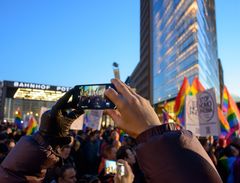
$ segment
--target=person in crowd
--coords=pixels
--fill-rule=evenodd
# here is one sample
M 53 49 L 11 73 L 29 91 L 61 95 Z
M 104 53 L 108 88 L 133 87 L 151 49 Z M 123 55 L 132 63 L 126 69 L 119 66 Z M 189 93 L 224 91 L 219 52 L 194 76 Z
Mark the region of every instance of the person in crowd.
M 119 139 L 120 139 L 119 133 L 115 130 L 114 129 L 111 133 L 111 144 L 117 149 L 119 149 L 121 147 L 121 143 Z
M 8 149 L 7 145 L 3 143 L 0 143 L 0 163 L 4 160 L 8 153 L 9 152 Z
M 239 153 L 238 152 L 238 156 L 237 156 L 235 161 L 233 165 L 233 171 L 234 183 L 239 183 L 240 181 L 240 138 L 236 138 L 236 136 L 232 141 L 231 145 L 237 149 Z
M 12 139 L 10 139 L 8 143 L 8 150 L 11 151 L 15 146 L 16 145 L 14 140 Z
M 236 162 L 236 157 L 237 157 L 239 153 L 237 149 L 234 147 L 230 145 L 224 149 L 224 154 L 218 161 L 218 165 L 217 167 L 223 181 L 224 182 L 230 183 L 233 182 L 234 179 L 233 174 L 233 167 L 235 160 Z
M 60 156 L 61 156 L 63 160 L 63 164 L 67 164 L 70 165 L 75 168 L 75 163 L 73 159 L 70 155 L 71 151 L 71 146 L 69 145 L 64 145 L 60 150 Z
M 105 164 L 106 160 L 116 160 L 116 154 L 117 150 L 114 146 L 110 145 L 106 145 L 108 146 L 105 146 L 103 150 L 102 155 L 101 161 L 98 168 L 98 174 L 102 176 L 105 175 Z
M 77 181 L 75 168 L 70 165 L 63 165 L 62 167 L 57 169 L 56 172 L 57 176 L 56 180 L 53 180 L 49 183 L 76 183 Z
M 222 181 L 211 160 L 195 136 L 189 131 L 184 130 L 175 124 L 161 124 L 156 113 L 148 101 L 139 95 L 118 79 L 113 79 L 112 82 L 117 90 L 110 88 L 105 91 L 105 95 L 117 106 L 117 110 L 105 110 L 114 121 L 117 127 L 123 130 L 128 134 L 137 140 L 136 156 L 139 161 L 139 165 L 144 174 L 146 181 L 154 183 L 165 182 L 191 183 L 193 182 L 198 183 L 207 182 L 205 183 L 217 182 L 221 183 Z M 69 129 L 71 124 L 82 112 L 73 110 L 69 112 L 65 109 L 70 105 L 68 101 L 74 90 L 70 90 L 55 104 L 51 110 L 43 114 L 41 124 L 38 132 L 32 136 L 22 137 L 20 140 L 3 161 L 0 167 L 0 178 L 1 182 L 12 182 L 41 181 L 45 174 L 46 169 L 52 166 L 60 160 L 55 150 L 56 147 L 68 144 L 72 141 L 69 136 Z
M 98 167 L 100 162 L 100 159 L 98 155 L 99 150 L 99 146 L 98 139 L 97 140 L 98 135 L 97 135 L 96 131 L 92 131 L 88 137 L 85 144 L 83 148 L 83 157 L 85 160 L 85 161 L 84 165 L 86 170 L 85 174 L 97 175 L 98 171 Z
M 214 148 L 212 144 L 213 142 L 211 137 L 208 138 L 204 137 L 200 137 L 199 140 L 201 144 L 205 150 L 208 154 L 213 163 L 214 163 L 215 167 L 217 166 L 217 159 L 215 155 L 215 146 Z
M 130 146 L 121 146 L 118 150 L 116 154 L 116 158 L 117 160 L 121 159 L 126 161 L 130 166 L 134 175 L 134 179 L 133 181 L 134 183 L 138 183 L 145 182 L 145 179 L 143 174 L 139 167 L 139 166 L 136 159 L 135 154 L 133 150 Z

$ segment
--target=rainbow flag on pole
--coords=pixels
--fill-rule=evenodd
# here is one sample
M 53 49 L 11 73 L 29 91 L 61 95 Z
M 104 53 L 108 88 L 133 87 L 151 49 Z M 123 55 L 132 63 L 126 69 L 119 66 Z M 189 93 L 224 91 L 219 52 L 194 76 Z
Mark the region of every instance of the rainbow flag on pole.
M 204 91 L 205 89 L 201 83 L 200 82 L 198 78 L 199 77 L 195 77 L 192 83 L 190 90 L 189 95 L 194 96 L 198 93 Z
M 33 118 L 35 117 L 31 115 L 29 119 L 28 125 L 26 131 L 26 135 L 30 135 L 34 133 L 37 129 L 37 122 L 35 118 Z
M 225 86 L 223 91 L 223 95 L 222 99 L 223 97 L 222 106 L 222 110 L 225 114 L 228 110 L 228 102 L 229 104 L 228 98 L 228 94 L 229 96 L 227 88 Z
M 231 133 L 232 133 L 239 130 L 240 124 L 240 114 L 237 106 L 235 102 L 229 93 L 225 85 L 223 93 L 223 102 L 222 106 L 225 113 L 226 111 L 227 116 L 227 120 L 229 124 Z
M 15 113 L 15 118 L 14 122 L 17 126 L 18 129 L 22 129 L 22 115 L 20 110 L 19 107 Z
M 184 111 L 185 99 L 186 95 L 188 95 L 190 88 L 190 86 L 187 78 L 185 76 L 184 79 L 182 83 L 181 87 L 177 96 L 175 100 L 175 102 L 174 111 L 176 116 L 179 120 L 181 125 L 184 125 Z
M 224 115 L 222 110 L 218 107 L 218 115 L 220 123 L 220 127 L 221 133 L 223 136 L 227 136 L 227 133 L 228 135 L 230 131 L 230 127 L 229 124 Z

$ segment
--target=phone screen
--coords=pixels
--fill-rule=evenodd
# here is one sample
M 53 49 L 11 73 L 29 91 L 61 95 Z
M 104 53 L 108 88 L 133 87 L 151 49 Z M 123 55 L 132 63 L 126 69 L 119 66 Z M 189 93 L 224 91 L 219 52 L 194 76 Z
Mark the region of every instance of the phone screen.
M 121 176 L 125 175 L 125 171 L 124 166 L 122 163 L 118 163 L 118 162 L 111 160 L 106 160 L 105 165 L 105 170 L 106 174 L 115 174 L 117 173 L 121 175 Z
M 116 174 L 117 172 L 117 166 L 116 161 L 110 160 L 106 160 L 105 165 L 105 170 L 106 174 Z
M 78 103 L 77 105 L 83 109 L 113 109 L 115 106 L 111 101 L 104 96 L 104 93 L 106 89 L 110 88 L 114 88 L 115 87 L 111 84 L 95 84 L 93 85 L 80 85 L 76 86 L 78 91 Z

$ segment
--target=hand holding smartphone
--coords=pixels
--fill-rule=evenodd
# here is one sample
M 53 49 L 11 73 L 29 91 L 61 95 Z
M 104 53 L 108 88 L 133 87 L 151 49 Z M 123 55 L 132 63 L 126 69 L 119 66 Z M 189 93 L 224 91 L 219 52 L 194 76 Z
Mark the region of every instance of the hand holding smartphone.
M 115 107 L 115 106 L 104 94 L 105 90 L 109 89 L 107 88 L 111 88 L 115 89 L 115 88 L 112 83 L 109 83 L 105 84 L 98 84 L 82 85 L 78 85 L 74 87 L 75 92 L 74 93 L 73 99 L 77 106 L 77 108 L 86 109 L 114 109 Z

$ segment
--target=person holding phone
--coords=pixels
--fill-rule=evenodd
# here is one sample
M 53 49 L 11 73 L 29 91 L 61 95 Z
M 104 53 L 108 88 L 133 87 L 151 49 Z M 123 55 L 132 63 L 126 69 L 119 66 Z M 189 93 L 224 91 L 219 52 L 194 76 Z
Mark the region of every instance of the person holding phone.
M 105 91 L 105 95 L 116 105 L 117 109 L 108 109 L 106 111 L 112 118 L 117 126 L 125 131 L 131 136 L 137 139 L 138 144 L 136 149 L 137 157 L 140 167 L 143 172 L 147 182 L 157 183 L 161 182 L 176 183 L 193 183 L 217 183 L 222 181 L 213 164 L 205 151 L 196 138 L 191 132 L 181 129 L 176 124 L 161 124 L 156 113 L 148 101 L 136 93 L 129 87 L 118 79 L 113 79 L 112 82 L 117 90 L 110 88 Z M 47 168 L 52 166 L 60 160 L 55 150 L 59 146 L 70 143 L 69 130 L 71 123 L 84 112 L 74 110 L 70 113 L 65 109 L 70 107 L 69 99 L 73 94 L 73 90 L 70 90 L 56 103 L 50 111 L 44 113 L 40 127 L 38 132 L 32 136 L 23 137 L 20 140 L 3 161 L 0 167 L 0 177 L 1 183 L 36 182 L 42 182 Z
M 112 82 L 117 90 L 111 88 L 105 91 L 105 95 L 117 106 L 117 110 L 108 109 L 106 112 L 111 116 L 117 126 L 136 139 L 138 144 L 136 151 L 138 162 L 147 182 L 156 183 L 162 182 L 175 183 L 221 183 L 222 181 L 218 173 L 211 160 L 195 136 L 189 131 L 181 129 L 178 125 L 169 123 L 161 124 L 157 115 L 151 105 L 150 102 L 139 95 L 124 83 L 117 79 L 113 79 Z
M 72 139 L 69 134 L 70 126 L 76 118 L 83 114 L 83 111 L 74 109 L 75 106 L 68 100 L 74 95 L 74 88 L 66 93 L 63 97 L 58 100 L 51 110 L 47 111 L 42 115 L 41 120 L 41 124 L 38 132 L 31 136 L 25 136 L 20 139 L 16 145 L 7 156 L 3 161 L 0 166 L 0 183 L 14 183 L 33 182 L 35 183 L 42 182 L 45 176 L 47 169 L 53 167 L 61 159 L 60 155 L 57 150 L 61 147 L 68 144 L 72 142 Z
M 125 161 L 121 159 L 117 161 L 118 164 L 122 164 L 120 165 L 124 167 L 123 168 L 119 166 L 117 166 L 117 172 L 114 177 L 114 183 L 132 183 L 134 179 L 134 175 L 130 166 L 127 162 L 128 161 Z M 123 170 L 120 170 L 121 169 Z M 122 172 L 123 171 L 125 172 Z

